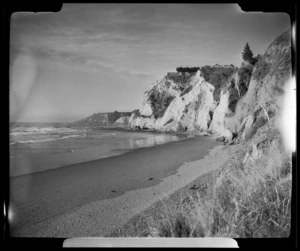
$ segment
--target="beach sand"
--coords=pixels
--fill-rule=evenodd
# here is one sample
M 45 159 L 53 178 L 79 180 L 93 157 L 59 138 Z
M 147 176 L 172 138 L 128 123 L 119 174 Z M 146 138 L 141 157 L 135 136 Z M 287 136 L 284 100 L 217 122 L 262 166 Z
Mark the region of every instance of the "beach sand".
M 201 162 L 203 162 L 199 165 L 203 165 L 211 160 L 214 164 L 205 172 L 183 187 L 180 188 L 166 197 L 154 203 L 145 210 L 137 214 L 119 228 L 115 229 L 106 236 L 109 237 L 153 237 L 153 234 L 157 234 L 157 231 L 163 222 L 165 223 L 168 218 L 177 217 L 180 215 L 188 216 L 191 212 L 193 214 L 192 208 L 199 203 L 199 198 L 203 199 L 204 201 L 213 197 L 213 192 L 216 181 L 224 166 L 231 162 L 234 158 L 234 154 L 238 148 L 237 146 L 231 146 L 227 147 L 217 146 L 210 154 L 205 161 L 199 161 L 188 163 L 192 166 L 196 167 Z
M 26 237 L 64 237 L 62 238 L 92 236 L 96 237 L 110 235 L 159 201 L 182 189 L 201 176 L 217 169 L 231 157 L 228 147 L 218 145 L 213 137 L 196 137 L 185 140 L 147 148 L 139 149 L 122 155 L 34 174 L 19 176 L 11 179 L 11 210 L 14 216 L 11 223 L 11 235 Z M 208 155 L 208 150 L 213 148 Z

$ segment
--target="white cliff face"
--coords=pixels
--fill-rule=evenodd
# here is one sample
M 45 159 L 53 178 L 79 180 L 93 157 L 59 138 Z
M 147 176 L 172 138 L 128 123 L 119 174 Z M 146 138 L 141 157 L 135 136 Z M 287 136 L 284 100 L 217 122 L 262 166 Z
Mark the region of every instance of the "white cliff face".
M 133 128 L 180 132 L 184 131 L 195 132 L 209 132 L 229 139 L 236 138 L 240 140 L 253 137 L 256 131 L 267 123 L 272 124 L 278 112 L 280 112 L 284 91 L 285 84 L 291 76 L 290 32 L 286 32 L 275 39 L 260 60 L 254 66 L 244 63 L 236 71 L 233 66 L 216 66 L 203 68 L 192 76 L 182 73 L 170 73 L 160 81 L 153 84 L 151 89 L 145 93 L 140 109 L 132 114 L 129 120 L 129 125 Z
M 220 102 L 219 104 L 214 111 L 213 118 L 211 125 L 209 129 L 212 133 L 217 135 L 219 136 L 223 136 L 227 138 L 231 138 L 232 136 L 232 132 L 226 128 L 225 124 L 224 123 L 224 119 L 227 113 L 228 113 L 229 97 L 229 92 L 226 90 L 222 90 L 221 93 L 220 98 Z
M 211 119 L 209 113 L 214 107 L 213 93 L 214 87 L 210 84 L 206 82 L 203 78 L 199 76 L 199 71 L 191 82 L 191 90 L 187 93 L 183 95 L 178 95 L 171 103 L 167 109 L 164 116 L 161 120 L 161 122 L 165 131 L 178 131 L 206 131 Z
M 166 77 L 155 85 L 154 85 L 152 89 L 146 93 L 143 104 L 142 104 L 138 115 L 132 115 L 130 119 L 129 123 L 132 128 L 151 129 L 162 131 L 207 131 L 211 118 L 209 113 L 213 110 L 215 106 L 213 96 L 214 87 L 208 83 L 200 76 L 199 70 L 195 75 L 190 78 L 187 83 L 183 83 L 185 88 L 180 88 L 180 84 L 177 83 Z M 150 95 L 154 92 L 161 95 L 171 97 L 171 101 L 166 108 L 166 109 L 161 117 L 155 117 L 155 112 L 151 104 L 151 99 Z

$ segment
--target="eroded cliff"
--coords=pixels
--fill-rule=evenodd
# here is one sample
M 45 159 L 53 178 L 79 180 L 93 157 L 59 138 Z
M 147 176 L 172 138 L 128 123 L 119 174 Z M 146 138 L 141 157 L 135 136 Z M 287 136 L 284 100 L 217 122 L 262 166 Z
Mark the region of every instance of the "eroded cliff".
M 133 112 L 129 120 L 130 127 L 136 129 L 147 129 L 168 132 L 180 132 L 184 131 L 191 132 L 206 132 L 225 137 L 228 142 L 238 142 L 244 139 L 249 139 L 256 133 L 257 129 L 263 126 L 268 122 L 270 125 L 276 123 L 276 115 L 280 113 L 285 84 L 291 76 L 291 32 L 287 31 L 275 39 L 269 46 L 264 54 L 254 66 L 245 62 L 239 67 L 228 65 L 203 66 L 196 72 L 179 72 L 169 73 L 161 80 L 152 85 L 151 89 L 145 92 L 140 109 Z

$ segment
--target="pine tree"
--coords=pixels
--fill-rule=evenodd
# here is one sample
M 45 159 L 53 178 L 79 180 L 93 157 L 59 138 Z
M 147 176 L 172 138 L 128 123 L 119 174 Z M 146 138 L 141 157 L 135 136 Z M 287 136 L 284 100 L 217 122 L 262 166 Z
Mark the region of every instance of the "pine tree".
M 243 50 L 242 55 L 243 60 L 253 65 L 258 61 L 254 58 L 253 57 L 253 52 L 252 52 L 248 43 L 247 42 L 244 48 L 244 52 Z

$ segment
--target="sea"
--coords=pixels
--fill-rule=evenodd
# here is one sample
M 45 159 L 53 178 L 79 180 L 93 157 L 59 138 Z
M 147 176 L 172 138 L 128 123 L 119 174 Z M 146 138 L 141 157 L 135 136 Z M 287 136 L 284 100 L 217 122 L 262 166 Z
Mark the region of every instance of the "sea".
M 183 140 L 192 136 L 149 132 L 134 131 L 126 127 L 94 126 L 76 126 L 71 123 L 15 123 L 10 123 L 9 141 L 10 147 L 10 177 L 45 171 L 74 164 L 116 156 L 138 148 L 149 147 L 176 141 Z

